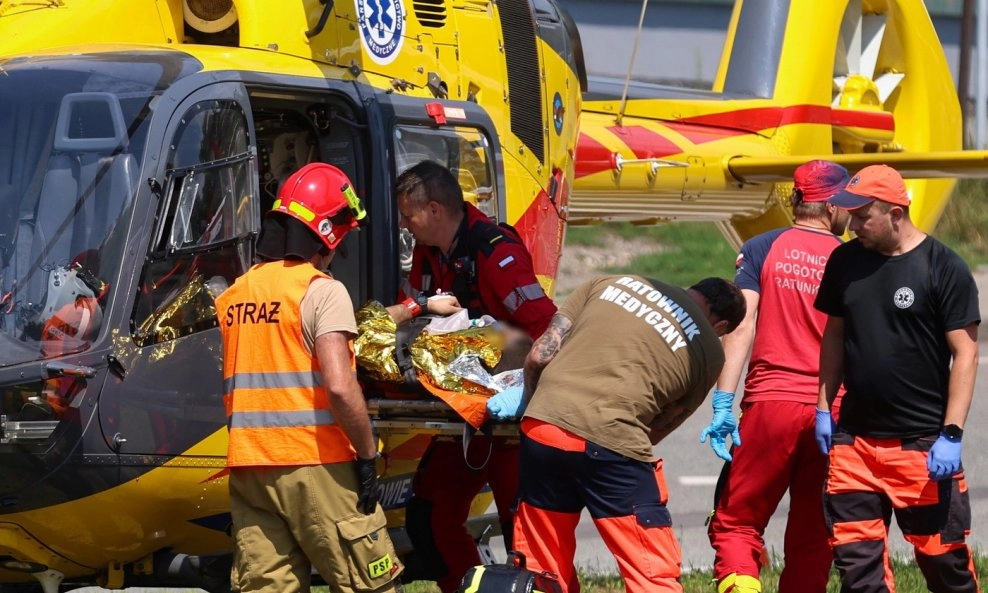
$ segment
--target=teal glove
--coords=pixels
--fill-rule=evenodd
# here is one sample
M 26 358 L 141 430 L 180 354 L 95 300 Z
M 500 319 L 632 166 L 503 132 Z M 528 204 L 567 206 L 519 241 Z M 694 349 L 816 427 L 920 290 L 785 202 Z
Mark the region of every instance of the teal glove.
M 521 416 L 524 411 L 526 403 L 524 397 L 524 387 L 520 385 L 518 386 L 510 387 L 490 397 L 487 401 L 486 405 L 489 416 L 496 421 L 505 421 L 515 419 Z
M 711 448 L 717 456 L 726 461 L 731 461 L 732 457 L 726 442 L 727 436 L 731 437 L 735 446 L 741 446 L 741 441 L 738 426 L 738 422 L 735 418 L 732 411 L 735 394 L 720 390 L 714 390 L 712 404 L 714 413 L 710 425 L 701 432 L 700 442 L 704 443 L 709 435 Z
M 928 467 L 930 478 L 937 481 L 950 478 L 959 471 L 961 463 L 962 443 L 959 438 L 953 439 L 941 433 L 929 452 L 928 459 Z

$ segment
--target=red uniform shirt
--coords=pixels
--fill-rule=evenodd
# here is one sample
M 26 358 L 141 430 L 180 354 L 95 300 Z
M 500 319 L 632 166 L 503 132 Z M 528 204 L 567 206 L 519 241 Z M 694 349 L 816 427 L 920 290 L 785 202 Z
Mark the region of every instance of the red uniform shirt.
M 536 278 L 530 254 L 516 233 L 491 221 L 485 214 L 468 202 L 453 251 L 447 256 L 436 247 L 416 245 L 408 281 L 413 295 L 419 292 L 431 297 L 437 290 L 455 294 L 462 305 L 468 307 L 471 318 L 486 314 L 524 329 L 534 340 L 544 332 L 556 310 L 556 306 L 546 294 Z
M 737 261 L 736 283 L 742 288 L 760 293 L 756 330 L 744 390 L 744 401 L 783 400 L 813 403 L 817 401 L 819 385 L 819 352 L 826 316 L 812 306 L 830 253 L 842 242 L 833 235 L 793 227 L 771 231 L 754 237 L 743 245 Z

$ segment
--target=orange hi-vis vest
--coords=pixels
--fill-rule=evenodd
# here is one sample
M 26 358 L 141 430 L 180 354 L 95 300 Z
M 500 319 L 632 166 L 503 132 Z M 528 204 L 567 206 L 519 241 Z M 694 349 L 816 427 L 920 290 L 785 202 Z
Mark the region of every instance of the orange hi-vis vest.
M 227 467 L 250 466 L 297 466 L 352 461 L 356 455 L 351 443 L 333 417 L 316 356 L 305 346 L 301 326 L 300 303 L 311 281 L 317 278 L 329 278 L 307 262 L 275 261 L 254 266 L 216 299 L 217 314 L 223 341 L 224 398 L 229 430 Z

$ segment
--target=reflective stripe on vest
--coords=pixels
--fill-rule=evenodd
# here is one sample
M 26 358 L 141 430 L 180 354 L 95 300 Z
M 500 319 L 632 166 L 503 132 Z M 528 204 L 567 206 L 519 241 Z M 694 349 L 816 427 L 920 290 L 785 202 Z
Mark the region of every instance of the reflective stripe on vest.
M 278 261 L 255 265 L 217 298 L 216 308 L 223 341 L 224 392 L 229 428 L 228 466 L 297 466 L 340 462 L 355 460 L 355 451 L 329 410 L 328 394 L 323 387 L 318 361 L 305 345 L 301 329 L 300 303 L 312 280 L 326 276 L 307 263 Z M 248 311 L 277 311 L 276 315 L 250 315 Z
M 310 371 L 302 371 L 300 372 L 238 373 L 229 378 L 224 379 L 224 389 L 226 393 L 232 392 L 235 388 L 246 389 L 280 389 L 296 387 L 321 387 L 321 376 Z
M 330 425 L 335 424 L 335 420 L 330 410 L 305 410 L 303 411 L 272 411 L 250 412 L 235 412 L 231 415 L 229 424 L 230 428 L 276 428 Z

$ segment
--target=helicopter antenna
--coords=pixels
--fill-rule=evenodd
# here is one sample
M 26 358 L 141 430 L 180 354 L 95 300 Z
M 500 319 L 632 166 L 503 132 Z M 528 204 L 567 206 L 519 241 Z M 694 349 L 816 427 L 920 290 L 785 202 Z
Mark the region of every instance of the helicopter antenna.
M 616 124 L 621 125 L 627 100 L 627 96 L 638 47 L 643 27 L 643 23 L 646 10 L 648 4 L 648 0 L 643 0 L 637 31 L 630 58 L 620 105 L 616 119 Z

